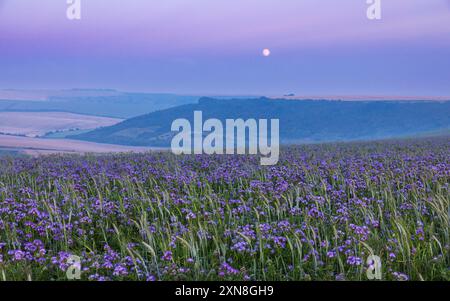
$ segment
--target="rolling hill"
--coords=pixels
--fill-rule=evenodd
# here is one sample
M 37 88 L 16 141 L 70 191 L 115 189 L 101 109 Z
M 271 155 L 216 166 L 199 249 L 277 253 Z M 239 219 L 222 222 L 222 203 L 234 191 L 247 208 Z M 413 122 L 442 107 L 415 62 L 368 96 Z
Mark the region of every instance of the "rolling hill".
M 43 91 L 0 90 L 0 112 L 63 112 L 88 115 L 92 115 L 125 119 L 137 116 L 142 114 L 190 103 L 195 103 L 199 97 L 195 96 L 188 96 L 172 94 L 136 93 L 121 92 L 114 90 L 103 90 L 74 89 L 70 90 Z
M 174 133 L 171 132 L 171 123 L 178 118 L 185 118 L 193 122 L 193 111 L 198 110 L 203 111 L 203 120 L 210 118 L 216 118 L 223 121 L 228 118 L 233 119 L 263 118 L 268 119 L 276 118 L 280 119 L 280 140 L 284 144 L 366 140 L 425 135 L 431 133 L 448 133 L 450 129 L 450 101 L 418 101 L 414 102 L 390 101 L 369 101 L 371 102 L 293 100 L 261 98 L 257 99 L 240 99 L 226 100 L 207 98 L 201 98 L 197 104 L 188 104 L 132 118 L 112 126 L 99 129 L 70 138 L 98 142 L 126 145 L 145 146 L 169 146 Z

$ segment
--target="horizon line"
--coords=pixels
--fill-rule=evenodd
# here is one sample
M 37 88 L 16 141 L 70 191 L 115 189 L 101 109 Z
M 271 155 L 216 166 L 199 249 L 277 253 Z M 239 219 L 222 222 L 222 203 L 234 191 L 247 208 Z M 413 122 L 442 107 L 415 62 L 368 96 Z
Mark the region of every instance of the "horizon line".
M 306 100 L 364 101 L 394 101 L 398 100 L 403 101 L 450 101 L 450 96 L 441 95 L 437 96 L 411 95 L 379 94 L 326 94 L 322 95 L 318 94 L 302 94 L 292 93 L 278 94 L 272 93 L 268 94 L 260 93 L 237 93 L 185 92 L 153 91 L 142 89 L 137 90 L 112 88 L 0 88 L 0 100 L 25 100 L 43 100 L 43 96 L 53 96 L 52 93 L 65 92 L 82 92 L 86 93 L 90 92 L 119 93 L 135 93 L 158 94 L 171 94 L 181 96 L 214 97 L 250 97 L 259 98 L 263 97 L 271 99 Z M 18 95 L 22 94 L 25 99 L 20 99 L 16 97 L 9 99 L 4 96 L 1 92 L 8 93 L 12 93 L 16 92 Z M 33 92 L 41 94 L 33 97 Z

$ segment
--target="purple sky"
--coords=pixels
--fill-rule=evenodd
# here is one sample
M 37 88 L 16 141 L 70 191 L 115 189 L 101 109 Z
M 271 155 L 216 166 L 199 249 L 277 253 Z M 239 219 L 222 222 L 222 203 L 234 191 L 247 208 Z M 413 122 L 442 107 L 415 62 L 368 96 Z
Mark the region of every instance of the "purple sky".
M 0 88 L 116 88 L 121 90 L 202 94 L 256 94 L 274 95 L 292 92 L 301 95 L 391 95 L 414 96 L 450 96 L 450 0 L 382 0 L 383 15 L 381 21 L 369 21 L 366 16 L 367 0 L 104 0 L 82 0 L 82 20 L 70 22 L 66 17 L 66 0 L 0 0 Z M 260 52 L 267 47 L 272 53 L 270 57 L 263 57 Z

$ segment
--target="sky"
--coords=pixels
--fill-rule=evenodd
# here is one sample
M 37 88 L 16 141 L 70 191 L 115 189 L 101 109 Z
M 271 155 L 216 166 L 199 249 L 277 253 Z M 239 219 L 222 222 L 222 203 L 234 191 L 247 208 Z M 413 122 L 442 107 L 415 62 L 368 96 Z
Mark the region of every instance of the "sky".
M 69 20 L 66 15 L 68 5 L 65 0 L 0 0 L 0 89 L 112 88 L 126 91 L 165 92 L 182 94 L 227 95 L 281 95 L 289 93 L 300 95 L 357 95 L 450 96 L 450 0 L 382 0 L 382 20 L 368 20 L 366 13 L 368 6 L 365 0 L 107 0 L 81 0 L 81 20 Z M 267 57 L 261 54 L 266 47 L 272 53 Z

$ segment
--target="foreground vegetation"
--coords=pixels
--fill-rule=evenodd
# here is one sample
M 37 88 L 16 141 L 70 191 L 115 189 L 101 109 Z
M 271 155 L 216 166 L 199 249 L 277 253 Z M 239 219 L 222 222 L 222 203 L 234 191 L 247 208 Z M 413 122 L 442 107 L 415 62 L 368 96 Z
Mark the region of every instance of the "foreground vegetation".
M 417 141 L 385 142 L 366 144 L 322 145 L 283 149 L 279 165 L 261 168 L 258 157 L 236 156 L 175 156 L 165 153 L 88 156 L 57 155 L 34 158 L 0 158 L 0 280 L 65 280 L 71 254 L 81 257 L 82 280 L 366 280 L 367 257 L 372 254 L 381 257 L 383 280 L 450 280 L 449 235 L 449 212 L 450 144 L 448 139 L 429 139 Z

